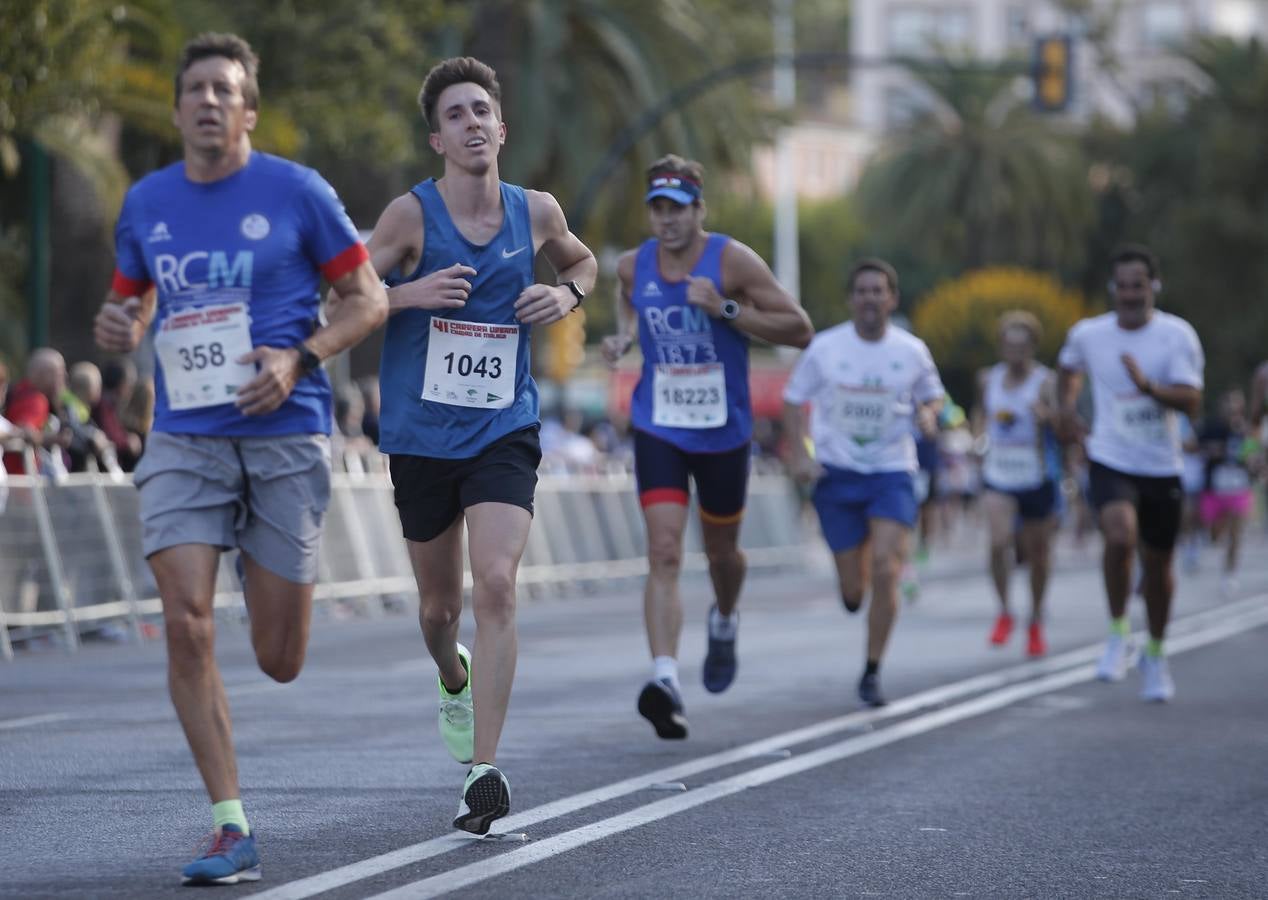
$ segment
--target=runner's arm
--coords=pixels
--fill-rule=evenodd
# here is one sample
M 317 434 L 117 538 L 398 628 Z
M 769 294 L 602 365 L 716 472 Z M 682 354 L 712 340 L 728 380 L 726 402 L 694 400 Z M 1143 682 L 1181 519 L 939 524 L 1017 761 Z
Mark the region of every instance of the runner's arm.
M 970 431 L 975 440 L 980 440 L 986 432 L 986 417 L 984 408 L 986 383 L 989 369 L 983 368 L 978 371 L 975 380 L 975 397 L 973 407 L 970 413 Z
M 615 366 L 618 360 L 627 353 L 637 337 L 638 315 L 632 301 L 633 279 L 634 265 L 637 251 L 631 250 L 619 256 L 616 269 L 618 284 L 615 309 L 616 333 L 603 337 L 602 350 L 605 359 L 611 366 Z
M 556 199 L 549 192 L 525 191 L 531 224 L 534 255 L 540 252 L 556 271 L 556 285 L 536 283 L 529 285 L 515 301 L 516 318 L 522 323 L 541 325 L 553 323 L 581 306 L 582 302 L 567 285 L 574 281 L 584 294 L 591 293 L 597 279 L 598 265 L 593 253 L 569 228 L 566 218 Z
M 737 329 L 773 344 L 805 348 L 814 335 L 814 329 L 807 314 L 794 297 L 779 284 L 766 262 L 745 244 L 731 239 L 723 250 L 721 270 L 723 289 L 740 301 L 739 315 L 729 322 Z M 711 316 L 719 317 L 724 299 L 711 284 L 701 286 L 705 289 L 699 303 Z M 693 286 L 706 280 L 692 279 Z
M 1083 382 L 1083 372 L 1061 366 L 1058 370 L 1056 391 L 1057 397 L 1057 410 L 1056 417 L 1058 437 L 1064 442 L 1071 443 L 1080 440 L 1087 428 L 1078 415 L 1076 404 Z

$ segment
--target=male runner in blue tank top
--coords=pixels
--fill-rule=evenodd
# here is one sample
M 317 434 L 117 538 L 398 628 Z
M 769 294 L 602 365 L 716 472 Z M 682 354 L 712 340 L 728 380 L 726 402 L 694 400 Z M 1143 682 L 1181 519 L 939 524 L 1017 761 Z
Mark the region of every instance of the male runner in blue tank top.
M 260 879 L 259 861 L 240 797 L 227 701 L 214 655 L 213 601 L 220 553 L 235 546 L 241 549 L 253 644 L 260 669 L 280 683 L 296 678 L 305 657 L 322 521 L 330 493 L 331 389 L 319 362 L 361 341 L 387 317 L 387 300 L 355 230 L 330 186 L 313 170 L 252 150 L 250 140 L 258 111 L 257 58 L 245 41 L 233 35 L 203 34 L 185 46 L 175 83 L 174 123 L 182 134 L 184 160 L 141 179 L 127 195 L 116 229 L 117 266 L 111 290 L 95 321 L 95 339 L 104 350 L 125 353 L 135 349 L 152 323 L 156 353 L 154 430 L 134 475 L 140 498 L 144 550 L 162 597 L 171 699 L 213 804 L 215 832 L 210 848 L 182 872 L 186 884 L 229 884 Z M 318 326 L 320 278 L 332 283 L 326 326 Z
M 805 347 L 814 333 L 809 318 L 793 297 L 779 285 L 766 263 L 749 247 L 726 236 L 705 232 L 701 165 L 671 154 L 655 162 L 648 172 L 647 204 L 653 239 L 619 257 L 618 333 L 603 339 L 603 353 L 612 365 L 638 340 L 643 358 L 642 374 L 632 400 L 636 476 L 648 537 L 649 573 L 644 592 L 644 611 L 654 673 L 639 695 L 637 707 L 662 739 L 685 739 L 687 728 L 678 676 L 677 655 L 683 617 L 678 585 L 688 501 L 688 477 L 696 482 L 703 540 L 716 601 L 708 616 L 708 647 L 703 669 L 704 687 L 715 694 L 726 690 L 736 674 L 737 604 L 745 573 L 745 558 L 738 545 L 749 467 L 752 420 L 748 378 L 748 343 L 751 336 L 776 344 Z
M 538 394 L 529 369 L 530 326 L 554 323 L 577 308 L 598 274 L 594 256 L 571 231 L 553 196 L 500 182 L 497 157 L 507 131 L 500 117 L 500 88 L 493 69 L 470 57 L 440 62 L 426 77 L 419 99 L 432 147 L 444 160 L 444 177 L 424 181 L 386 207 L 368 244 L 373 263 L 393 283 L 381 369 L 380 448 L 389 455 L 396 502 L 420 593 L 420 621 L 424 640 L 439 669 L 440 731 L 451 755 L 470 765 L 454 826 L 480 835 L 509 810 L 509 785 L 494 763 L 516 665 L 516 572 L 530 528 L 540 452 Z M 468 530 L 476 633 L 473 654 L 456 642 L 463 599 L 462 543 L 464 521 Z M 556 270 L 558 285 L 534 284 L 534 260 L 540 251 Z

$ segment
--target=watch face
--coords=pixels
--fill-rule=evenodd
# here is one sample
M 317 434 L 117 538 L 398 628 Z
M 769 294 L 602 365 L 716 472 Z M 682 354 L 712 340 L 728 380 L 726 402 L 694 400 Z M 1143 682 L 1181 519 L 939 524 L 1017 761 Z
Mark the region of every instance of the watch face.
M 727 299 L 723 301 L 721 308 L 721 316 L 726 319 L 734 319 L 738 316 L 740 308 L 738 302 L 732 299 Z

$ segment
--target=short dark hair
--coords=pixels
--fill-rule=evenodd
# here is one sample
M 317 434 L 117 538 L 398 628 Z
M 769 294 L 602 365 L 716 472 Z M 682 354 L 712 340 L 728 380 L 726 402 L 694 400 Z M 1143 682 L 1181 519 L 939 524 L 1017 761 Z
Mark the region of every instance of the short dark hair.
M 703 189 L 704 168 L 699 162 L 670 153 L 661 157 L 651 164 L 646 173 L 648 179 L 659 174 L 669 174 L 687 177 L 695 182 Z
M 897 272 L 891 264 L 879 258 L 871 257 L 858 260 L 850 271 L 847 280 L 847 292 L 853 291 L 856 278 L 862 273 L 868 271 L 878 272 L 884 275 L 892 292 L 897 293 L 899 284 Z
M 1111 256 L 1110 267 L 1111 273 L 1116 270 L 1119 265 L 1135 262 L 1143 263 L 1146 267 L 1148 275 L 1152 280 L 1159 277 L 1159 266 L 1156 256 L 1146 246 L 1139 244 L 1125 244 L 1118 247 Z
M 418 96 L 418 102 L 428 128 L 433 132 L 438 130 L 434 117 L 439 96 L 447 88 L 460 83 L 473 83 L 483 88 L 495 103 L 501 105 L 501 91 L 495 70 L 490 66 L 472 57 L 453 57 L 445 60 L 433 67 L 426 76 Z
M 187 42 L 182 51 L 180 62 L 174 80 L 175 93 L 174 102 L 178 106 L 182 90 L 182 77 L 186 70 L 199 60 L 210 57 L 223 57 L 241 64 L 245 72 L 245 79 L 242 85 L 243 98 L 247 109 L 257 110 L 259 105 L 258 68 L 259 59 L 246 40 L 236 35 L 228 33 L 204 32 Z

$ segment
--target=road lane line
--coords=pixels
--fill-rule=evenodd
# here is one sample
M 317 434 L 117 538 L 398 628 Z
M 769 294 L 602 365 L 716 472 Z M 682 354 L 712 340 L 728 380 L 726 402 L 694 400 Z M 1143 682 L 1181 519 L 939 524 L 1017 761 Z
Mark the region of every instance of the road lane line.
M 641 806 L 628 812 L 561 833 L 498 856 L 470 863 L 370 897 L 369 900 L 428 900 L 563 854 L 579 847 L 642 826 L 731 795 L 836 762 L 1015 704 L 1020 701 L 1095 679 L 1094 666 L 1082 665 L 1072 669 L 1000 689 L 958 704 L 922 714 L 879 731 L 849 738 L 785 761 L 764 766 L 694 789 L 687 793 Z M 1220 621 L 1201 631 L 1192 631 L 1167 642 L 1171 656 L 1244 633 L 1249 629 L 1268 623 L 1268 606 Z
M 36 725 L 67 720 L 73 717 L 68 713 L 47 713 L 7 720 L 0 720 L 0 730 L 11 730 Z
M 1035 661 L 1026 662 L 931 689 L 891 702 L 887 707 L 850 713 L 725 751 L 701 757 L 550 802 L 497 821 L 499 830 L 519 832 L 533 825 L 646 789 L 651 783 L 675 781 L 795 745 L 827 737 L 840 732 L 925 710 L 968 695 L 1003 688 L 1026 679 L 1058 672 L 1098 659 L 1103 645 L 1099 643 Z M 300 900 L 470 845 L 470 838 L 455 832 L 284 884 L 252 895 L 253 900 Z M 1248 612 L 1268 615 L 1268 594 L 1261 594 L 1173 621 L 1168 640 L 1169 649 L 1181 648 L 1187 633 L 1203 629 Z

